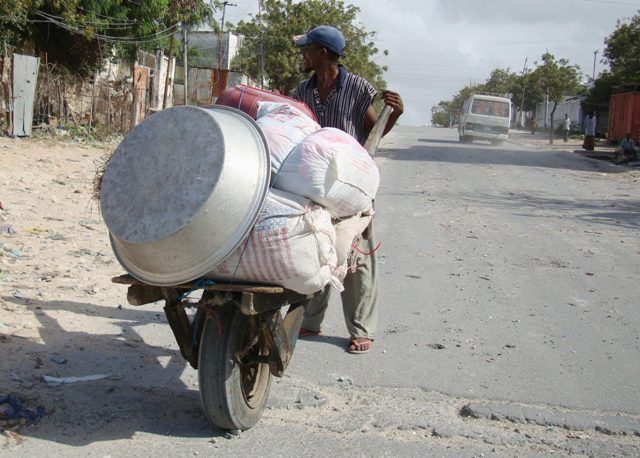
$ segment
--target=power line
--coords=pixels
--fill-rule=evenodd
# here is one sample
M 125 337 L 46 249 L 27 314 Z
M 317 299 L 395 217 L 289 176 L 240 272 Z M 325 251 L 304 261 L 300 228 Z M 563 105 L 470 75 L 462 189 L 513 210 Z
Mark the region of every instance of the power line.
M 145 36 L 115 36 L 96 33 L 92 33 L 91 37 L 107 42 L 119 44 L 137 44 L 157 41 L 169 37 L 178 29 L 179 24 L 177 23 L 161 31 Z M 47 21 L 56 25 L 70 32 L 81 35 L 86 36 L 88 31 L 86 28 L 80 28 L 69 24 L 59 19 L 54 15 L 47 14 L 39 10 L 36 10 L 35 14 L 46 19 Z
M 110 21 L 114 19 L 120 20 L 120 18 L 117 18 L 99 13 L 95 11 L 89 10 L 80 6 L 77 6 L 77 8 L 83 11 L 88 14 L 103 18 Z M 127 23 L 133 25 L 137 23 L 137 20 L 133 20 L 131 21 L 123 21 L 123 23 Z
M 136 21 L 108 22 L 106 21 L 92 21 L 84 19 L 79 19 L 76 21 L 80 24 L 91 26 L 100 26 L 106 29 L 111 28 L 111 26 L 118 26 L 115 28 L 129 27 L 136 24 L 138 22 Z M 63 17 L 44 12 L 37 10 L 44 14 L 49 18 L 64 22 L 65 19 Z M 116 19 L 115 17 L 110 19 Z

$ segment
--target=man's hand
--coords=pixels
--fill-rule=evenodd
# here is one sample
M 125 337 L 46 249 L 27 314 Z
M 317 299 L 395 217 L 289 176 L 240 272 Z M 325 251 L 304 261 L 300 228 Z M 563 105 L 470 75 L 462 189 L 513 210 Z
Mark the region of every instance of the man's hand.
M 402 114 L 404 110 L 404 106 L 401 98 L 399 94 L 393 91 L 387 90 L 381 93 L 381 97 L 385 104 L 389 106 L 394 110 L 392 114 L 396 119 Z

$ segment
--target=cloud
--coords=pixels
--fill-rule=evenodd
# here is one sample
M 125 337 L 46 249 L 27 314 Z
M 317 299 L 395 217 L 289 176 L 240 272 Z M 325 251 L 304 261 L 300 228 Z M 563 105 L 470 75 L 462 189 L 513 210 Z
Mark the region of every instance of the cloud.
M 430 121 L 430 109 L 441 100 L 448 99 L 469 82 L 480 83 L 487 79 L 492 69 L 498 67 L 520 72 L 527 57 L 529 69 L 546 51 L 580 66 L 583 72 L 590 76 L 593 70 L 594 51 L 598 49 L 598 61 L 602 55 L 603 40 L 615 30 L 617 19 L 632 16 L 640 9 L 640 0 L 386 0 L 345 0 L 361 9 L 358 20 L 367 30 L 376 32 L 376 46 L 381 50 L 388 49 L 389 56 L 378 56 L 376 63 L 389 66 L 389 71 L 384 75 L 389 87 L 399 91 L 405 101 L 405 114 L 401 119 L 401 123 L 421 125 Z M 247 10 L 257 0 L 237 0 L 239 10 Z M 603 65 L 597 61 L 596 72 L 602 71 Z
M 389 86 L 399 91 L 405 100 L 405 114 L 401 121 L 406 124 L 424 124 L 430 117 L 430 108 L 441 100 L 448 99 L 466 84 L 484 82 L 492 69 L 499 67 L 521 72 L 526 57 L 529 69 L 547 51 L 559 58 L 567 58 L 571 63 L 579 65 L 586 74 L 591 75 L 593 66 L 593 53 L 597 48 L 601 57 L 604 38 L 615 29 L 617 18 L 632 16 L 636 10 L 633 6 L 580 0 L 493 0 L 484 2 L 476 0 L 423 0 L 389 1 L 353 0 L 351 3 L 361 8 L 359 19 L 367 30 L 377 31 L 377 44 L 380 49 L 389 49 L 389 56 L 376 61 L 389 67 L 385 77 Z M 603 68 L 597 61 L 597 72 Z

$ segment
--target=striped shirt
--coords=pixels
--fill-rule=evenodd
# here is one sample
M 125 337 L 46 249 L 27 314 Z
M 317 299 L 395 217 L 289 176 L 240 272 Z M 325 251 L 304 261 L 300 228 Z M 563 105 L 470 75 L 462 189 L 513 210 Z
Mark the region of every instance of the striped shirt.
M 348 72 L 343 66 L 339 64 L 339 71 L 335 86 L 331 91 L 324 102 L 321 101 L 317 86 L 317 75 L 312 76 L 298 85 L 295 97 L 306 104 L 313 112 L 322 127 L 332 127 L 342 130 L 357 139 L 359 143 L 364 144 L 367 136 L 364 123 L 366 112 L 377 93 L 374 87 L 364 79 Z

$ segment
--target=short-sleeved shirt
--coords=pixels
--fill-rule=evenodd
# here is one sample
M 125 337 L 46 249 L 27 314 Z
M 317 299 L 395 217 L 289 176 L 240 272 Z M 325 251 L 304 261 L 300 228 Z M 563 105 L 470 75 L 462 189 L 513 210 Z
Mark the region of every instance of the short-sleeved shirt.
M 349 134 L 362 144 L 366 141 L 366 136 L 364 120 L 366 112 L 377 94 L 375 88 L 366 80 L 347 71 L 343 66 L 339 64 L 339 71 L 335 86 L 329 94 L 324 102 L 321 101 L 317 86 L 317 76 L 315 75 L 299 84 L 295 96 L 299 100 L 305 103 L 313 112 L 322 127 L 333 127 L 341 130 Z

